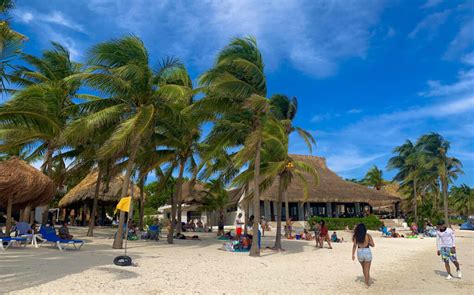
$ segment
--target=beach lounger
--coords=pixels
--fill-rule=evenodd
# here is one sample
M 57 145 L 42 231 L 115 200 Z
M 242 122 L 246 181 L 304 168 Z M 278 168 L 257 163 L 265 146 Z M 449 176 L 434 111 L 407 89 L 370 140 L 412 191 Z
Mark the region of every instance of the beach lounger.
M 150 225 L 147 231 L 147 238 L 151 240 L 159 240 L 159 233 L 160 235 L 159 229 L 159 225 Z
M 61 252 L 65 249 L 64 246 L 72 246 L 76 249 L 79 250 L 82 246 L 85 243 L 81 240 L 71 239 L 72 240 L 66 239 L 62 239 L 56 235 L 56 231 L 55 231 L 54 227 L 50 227 L 42 226 L 40 230 L 41 238 L 39 239 L 43 241 L 42 242 L 41 244 L 46 243 L 51 243 L 56 245 Z
M 26 242 L 27 240 L 26 238 L 12 237 L 0 237 L 0 248 L 3 252 L 4 251 L 10 247 L 12 245 L 16 243 L 19 244 L 26 246 Z M 2 244 L 7 243 L 6 247 Z

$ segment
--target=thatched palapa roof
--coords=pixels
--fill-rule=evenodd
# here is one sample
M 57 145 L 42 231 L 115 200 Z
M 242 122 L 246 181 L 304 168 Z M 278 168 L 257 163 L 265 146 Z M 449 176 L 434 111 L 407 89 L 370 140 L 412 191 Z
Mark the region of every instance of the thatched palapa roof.
M 97 181 L 98 171 L 93 171 L 88 175 L 77 185 L 73 188 L 60 200 L 59 205 L 61 207 L 66 207 L 71 205 L 71 204 L 89 201 L 93 200 L 95 193 L 95 189 Z M 124 175 L 117 175 L 111 179 L 107 187 L 106 183 L 104 182 L 101 183 L 99 195 L 99 202 L 117 202 L 120 200 L 121 196 L 122 187 L 124 179 Z M 134 190 L 133 194 L 135 200 L 138 200 L 140 196 L 140 191 L 138 187 L 134 184 Z
M 296 161 L 302 161 L 317 168 L 319 179 L 319 185 L 315 183 L 314 178 L 308 175 L 307 179 L 308 185 L 308 198 L 304 199 L 303 186 L 302 182 L 298 177 L 293 178 L 291 183 L 287 191 L 288 197 L 291 202 L 332 202 L 349 203 L 360 202 L 367 203 L 373 206 L 381 206 L 393 204 L 401 201 L 401 199 L 386 192 L 368 188 L 362 185 L 343 180 L 334 172 L 327 167 L 325 159 L 321 157 L 302 155 L 289 155 Z M 265 200 L 276 201 L 278 196 L 278 181 L 275 181 L 269 189 L 261 193 L 261 200 Z M 253 184 L 249 187 L 252 189 Z M 248 196 L 245 200 L 248 200 Z
M 3 206 L 7 206 L 8 198 L 12 196 L 13 206 L 16 207 L 24 207 L 29 204 L 33 207 L 48 204 L 54 196 L 55 190 L 54 184 L 52 180 L 40 171 L 14 156 L 8 160 L 0 162 L 0 202 Z
M 184 181 L 182 185 L 182 202 L 189 205 L 196 204 L 200 205 L 204 196 L 206 195 L 206 188 L 202 182 L 197 181 L 193 183 L 190 181 Z M 228 190 L 229 200 L 228 206 L 232 206 L 237 205 L 242 194 L 242 190 L 240 187 L 236 189 L 232 189 Z

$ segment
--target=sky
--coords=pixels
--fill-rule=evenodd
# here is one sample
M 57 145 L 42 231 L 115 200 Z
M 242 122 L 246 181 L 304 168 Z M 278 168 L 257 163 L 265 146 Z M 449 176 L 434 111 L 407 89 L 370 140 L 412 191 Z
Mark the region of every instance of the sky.
M 450 155 L 463 161 L 465 173 L 455 183 L 474 184 L 474 1 L 407 0 L 403 1 L 363 0 L 317 1 L 272 1 L 228 0 L 224 1 L 80 0 L 19 0 L 11 15 L 14 29 L 29 37 L 23 50 L 31 54 L 39 54 L 50 46 L 50 41 L 60 42 L 68 48 L 76 61 L 84 62 L 91 45 L 133 33 L 142 38 L 150 52 L 152 64 L 167 56 L 178 56 L 186 65 L 194 79 L 211 66 L 217 53 L 234 37 L 255 36 L 264 58 L 268 87 L 268 96 L 278 93 L 298 97 L 299 107 L 295 124 L 310 131 L 318 142 L 312 154 L 326 157 L 329 168 L 346 178 L 361 178 L 374 164 L 383 169 L 385 178 L 390 179 L 395 171 L 387 171 L 386 164 L 392 153 L 393 148 L 404 143 L 407 139 L 414 141 L 423 134 L 436 131 L 451 142 Z M 292 135 L 290 152 L 308 154 L 304 141 Z

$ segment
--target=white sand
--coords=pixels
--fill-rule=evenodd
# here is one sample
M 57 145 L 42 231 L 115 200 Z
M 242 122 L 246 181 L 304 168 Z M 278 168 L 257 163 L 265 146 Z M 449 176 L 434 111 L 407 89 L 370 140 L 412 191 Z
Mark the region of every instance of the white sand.
M 458 255 L 464 275 L 463 279 L 445 280 L 444 265 L 436 255 L 434 238 L 416 239 L 380 239 L 380 233 L 374 233 L 376 246 L 373 250 L 374 258 L 372 268 L 373 285 L 366 291 L 364 284 L 360 264 L 351 260 L 351 243 L 334 244 L 334 249 L 315 249 L 314 242 L 298 241 L 283 241 L 286 252 L 276 253 L 270 250 L 263 250 L 261 258 L 250 258 L 247 253 L 231 253 L 218 250 L 221 244 L 213 234 L 200 234 L 202 241 L 177 240 L 174 245 L 168 245 L 164 238 L 158 242 L 129 241 L 129 254 L 138 265 L 134 267 L 119 267 L 112 264 L 114 257 L 124 252 L 111 249 L 110 230 L 98 230 L 95 238 L 84 238 L 88 243 L 79 251 L 70 250 L 63 253 L 52 247 L 32 248 L 11 248 L 0 255 L 0 293 L 34 294 L 43 293 L 57 294 L 62 293 L 84 294 L 111 293 L 187 293 L 212 294 L 216 293 L 239 294 L 256 293 L 261 294 L 290 293 L 353 293 L 367 292 L 373 294 L 388 293 L 393 294 L 410 293 L 439 294 L 474 294 L 474 232 L 456 231 Z M 262 240 L 264 245 L 273 245 L 273 232 Z M 79 238 L 84 237 L 85 229 L 76 229 L 72 232 Z M 341 233 L 345 239 L 350 238 L 348 233 Z

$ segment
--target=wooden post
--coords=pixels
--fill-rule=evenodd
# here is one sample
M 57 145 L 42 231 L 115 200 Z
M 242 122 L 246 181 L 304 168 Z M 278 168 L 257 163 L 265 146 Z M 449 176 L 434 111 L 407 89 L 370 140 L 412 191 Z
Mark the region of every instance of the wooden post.
M 7 206 L 7 213 L 6 228 L 6 232 L 7 236 L 9 236 L 11 231 L 12 221 L 12 212 L 13 198 L 11 195 L 8 199 Z

